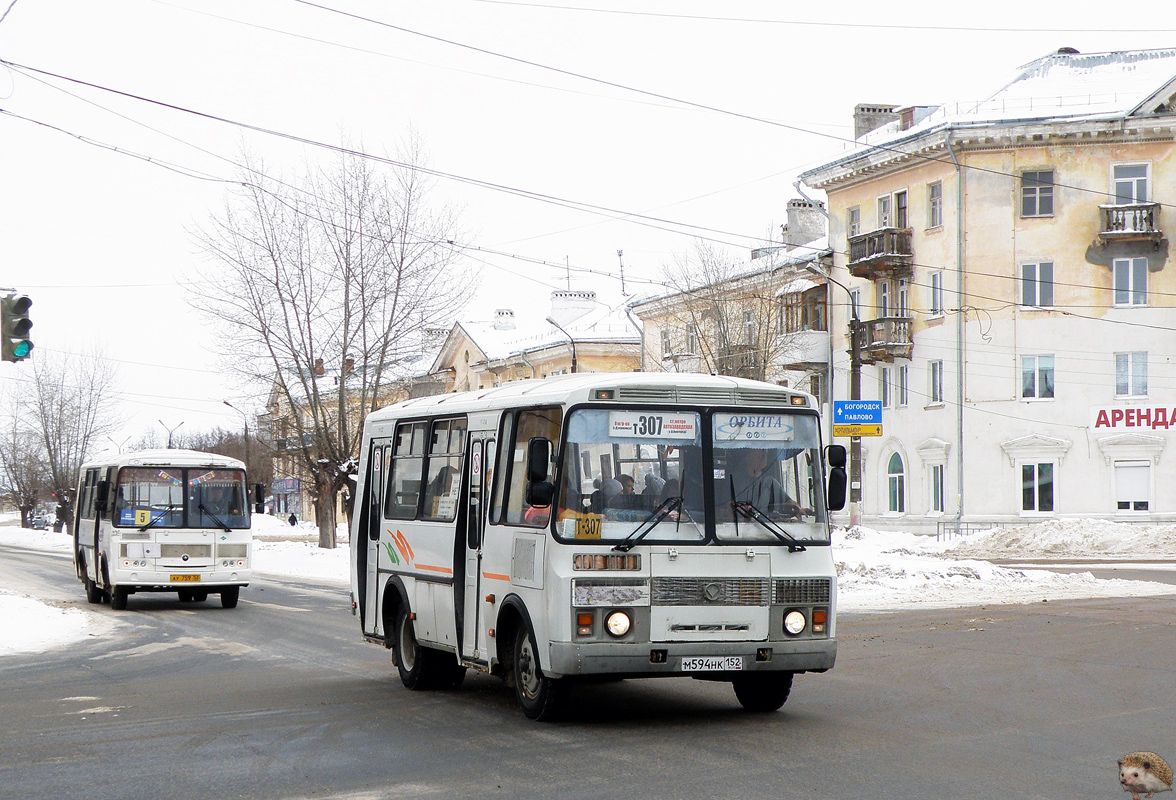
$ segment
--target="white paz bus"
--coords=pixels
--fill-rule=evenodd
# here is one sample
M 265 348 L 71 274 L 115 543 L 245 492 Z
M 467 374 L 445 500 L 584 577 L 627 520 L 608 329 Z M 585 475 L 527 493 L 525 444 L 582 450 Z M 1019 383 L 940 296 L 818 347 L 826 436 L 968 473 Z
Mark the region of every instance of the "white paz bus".
M 525 713 L 536 720 L 554 715 L 572 682 L 593 677 L 685 676 L 732 682 L 739 703 L 751 710 L 776 710 L 786 701 L 795 673 L 827 671 L 836 657 L 836 585 L 827 510 L 841 508 L 845 492 L 844 447 L 821 447 L 818 411 L 811 396 L 766 383 L 696 374 L 594 373 L 508 383 L 498 388 L 412 399 L 370 414 L 365 423 L 352 541 L 352 597 L 365 639 L 391 648 L 402 681 L 410 689 L 459 686 L 467 668 L 500 675 L 512 686 Z
M 78 577 L 85 585 L 87 600 L 93 604 L 109 600 L 112 609 L 126 609 L 128 596 L 137 592 L 177 592 L 181 601 L 203 601 L 211 594 L 218 594 L 225 609 L 237 606 L 240 588 L 248 585 L 252 573 L 249 493 L 244 464 L 239 460 L 203 452 L 170 449 L 134 452 L 82 465 L 77 493 L 74 530 L 74 558 Z M 255 503 L 261 503 L 261 485 L 254 485 Z

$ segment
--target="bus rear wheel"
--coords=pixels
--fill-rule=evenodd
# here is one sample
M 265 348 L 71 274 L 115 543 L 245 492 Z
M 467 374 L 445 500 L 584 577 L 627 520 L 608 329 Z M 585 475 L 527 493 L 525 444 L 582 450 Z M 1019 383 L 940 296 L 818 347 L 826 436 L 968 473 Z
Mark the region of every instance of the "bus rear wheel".
M 793 673 L 755 673 L 735 678 L 732 682 L 736 697 L 745 710 L 756 712 L 769 712 L 776 711 L 784 705 L 790 693 L 793 680 Z
M 228 609 L 235 608 L 238 603 L 240 586 L 232 586 L 221 590 L 220 595 L 222 607 Z M 194 599 L 198 601 L 204 601 L 207 597 L 207 592 L 195 594 Z
M 127 607 L 127 600 L 129 593 L 126 587 L 118 586 L 113 586 L 110 591 L 110 605 L 113 610 L 125 610 Z
M 519 626 L 514 643 L 512 668 L 514 685 L 518 702 L 527 718 L 542 721 L 556 718 L 565 703 L 569 688 L 566 681 L 544 676 L 537 657 L 538 649 L 529 628 L 525 624 Z

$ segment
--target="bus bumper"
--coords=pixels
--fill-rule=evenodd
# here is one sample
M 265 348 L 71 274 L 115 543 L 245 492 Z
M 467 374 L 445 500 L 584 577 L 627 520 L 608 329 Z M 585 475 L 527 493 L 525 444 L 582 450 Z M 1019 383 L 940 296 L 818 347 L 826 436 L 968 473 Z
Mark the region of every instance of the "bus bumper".
M 826 671 L 835 665 L 837 640 L 821 639 L 817 640 L 744 642 L 641 643 L 583 643 L 553 642 L 550 647 L 550 664 L 544 668 L 552 677 L 599 675 L 654 676 L 728 677 L 747 672 L 789 672 Z M 719 672 L 683 671 L 683 657 L 727 657 L 740 657 L 741 669 Z

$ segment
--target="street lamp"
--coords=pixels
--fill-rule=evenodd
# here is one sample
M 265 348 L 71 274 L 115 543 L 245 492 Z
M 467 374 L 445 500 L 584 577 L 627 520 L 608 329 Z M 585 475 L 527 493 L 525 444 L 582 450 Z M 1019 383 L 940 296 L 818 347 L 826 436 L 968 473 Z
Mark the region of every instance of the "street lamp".
M 242 416 L 244 427 L 244 439 L 245 461 L 247 470 L 251 467 L 250 455 L 249 433 L 248 422 L 248 418 L 246 414 L 232 405 L 229 401 L 225 400 L 223 404 L 235 411 Z
M 173 428 L 169 428 L 161 419 L 159 422 L 168 432 L 167 449 L 172 449 L 173 433 L 176 430 L 184 424 L 183 420 Z
M 549 316 L 546 321 L 561 331 L 568 337 L 571 349 L 571 373 L 577 373 L 577 357 L 575 341 L 571 334 L 558 323 L 553 318 Z
M 850 400 L 861 401 L 861 365 L 862 324 L 859 317 L 855 293 L 846 286 L 809 262 L 804 266 L 806 270 L 844 289 L 849 296 L 851 309 L 850 332 Z M 862 492 L 861 471 L 861 436 L 852 436 L 850 448 L 850 509 L 851 525 L 860 525 Z

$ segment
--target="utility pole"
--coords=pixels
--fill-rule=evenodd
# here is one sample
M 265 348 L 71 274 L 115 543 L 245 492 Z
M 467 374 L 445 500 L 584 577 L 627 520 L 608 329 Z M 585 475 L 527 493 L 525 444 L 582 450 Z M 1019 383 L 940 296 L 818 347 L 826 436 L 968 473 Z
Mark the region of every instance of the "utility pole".
M 182 421 L 173 428 L 170 428 L 159 419 L 159 423 L 168 431 L 167 449 L 172 449 L 173 435 L 174 431 L 180 427 L 185 423 Z
M 850 300 L 851 318 L 849 322 L 850 344 L 850 401 L 861 401 L 861 369 L 862 365 L 861 350 L 864 338 L 864 327 L 859 317 L 855 293 L 846 286 L 810 263 L 805 265 L 806 270 L 846 290 Z M 850 441 L 850 458 L 849 471 L 850 493 L 850 526 L 861 525 L 862 475 L 861 436 L 851 436 Z
M 250 452 L 248 417 L 244 412 L 232 405 L 229 401 L 225 400 L 223 404 L 235 411 L 242 416 L 244 427 L 244 444 L 245 462 L 247 470 L 251 467 Z

